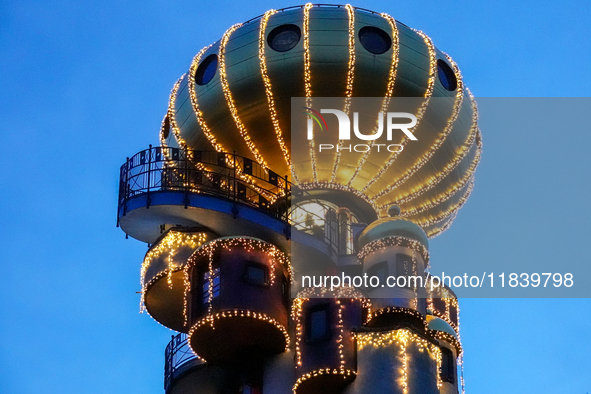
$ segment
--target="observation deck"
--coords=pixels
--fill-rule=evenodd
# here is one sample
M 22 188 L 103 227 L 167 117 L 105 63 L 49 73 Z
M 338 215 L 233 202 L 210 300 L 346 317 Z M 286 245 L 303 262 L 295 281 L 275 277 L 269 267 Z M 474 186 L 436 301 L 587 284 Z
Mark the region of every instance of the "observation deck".
M 152 245 L 168 227 L 179 226 L 189 227 L 204 226 L 223 236 L 249 234 L 282 244 L 289 238 L 288 210 L 290 205 L 291 184 L 283 177 L 270 170 L 265 170 L 257 163 L 247 158 L 235 154 L 150 146 L 131 157 L 121 166 L 117 218 L 117 223 L 127 235 Z

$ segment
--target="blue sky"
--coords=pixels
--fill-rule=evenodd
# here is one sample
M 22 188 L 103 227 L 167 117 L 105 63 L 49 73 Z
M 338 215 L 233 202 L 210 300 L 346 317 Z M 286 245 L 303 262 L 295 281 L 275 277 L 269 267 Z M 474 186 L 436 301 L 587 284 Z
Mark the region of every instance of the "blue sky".
M 107 0 L 99 3 L 3 1 L 0 5 L 0 115 L 4 123 L 0 202 L 2 285 L 0 291 L 0 393 L 162 393 L 163 352 L 172 332 L 138 312 L 139 268 L 147 246 L 128 239 L 115 227 L 118 169 L 127 156 L 155 143 L 172 84 L 186 71 L 196 51 L 220 38 L 226 28 L 272 9 L 296 4 L 283 1 L 254 1 L 176 2 L 154 1 L 132 2 Z M 579 128 L 553 128 L 551 122 L 543 129 L 483 129 L 484 153 L 473 194 L 450 230 L 431 242 L 432 265 L 452 260 L 488 259 L 493 267 L 496 260 L 553 263 L 558 267 L 588 264 L 590 159 L 586 148 L 591 141 L 584 121 Z M 584 1 L 454 2 L 386 2 L 360 0 L 352 5 L 390 13 L 395 18 L 430 35 L 437 47 L 453 55 L 474 95 L 484 97 L 586 97 L 591 90 L 589 37 L 591 32 L 591 6 Z M 465 349 L 467 391 L 474 393 L 586 393 L 591 391 L 591 347 L 585 339 L 591 325 L 590 299 L 466 299 L 461 301 L 462 337 Z

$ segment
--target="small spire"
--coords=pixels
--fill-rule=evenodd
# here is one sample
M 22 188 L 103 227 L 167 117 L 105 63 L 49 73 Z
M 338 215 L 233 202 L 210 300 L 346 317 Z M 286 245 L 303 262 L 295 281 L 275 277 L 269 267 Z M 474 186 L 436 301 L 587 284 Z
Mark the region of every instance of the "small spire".
M 399 206 L 394 204 L 395 205 L 391 205 L 388 209 L 388 215 L 391 217 L 395 217 L 400 215 L 401 211 L 400 207 Z

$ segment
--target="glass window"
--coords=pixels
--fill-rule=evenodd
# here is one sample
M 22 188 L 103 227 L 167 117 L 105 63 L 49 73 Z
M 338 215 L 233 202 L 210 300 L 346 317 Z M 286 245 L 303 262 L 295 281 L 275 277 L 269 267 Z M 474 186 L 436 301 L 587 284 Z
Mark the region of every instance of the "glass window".
M 448 91 L 452 91 L 456 90 L 457 86 L 457 80 L 454 72 L 451 68 L 444 60 L 438 59 L 437 62 L 437 70 L 438 78 L 443 87 Z
M 388 275 L 388 268 L 387 263 L 388 262 L 384 261 L 374 265 L 369 268 L 367 274 L 369 277 L 376 276 L 379 278 L 381 284 L 387 283 L 386 282 Z
M 440 375 L 442 381 L 454 384 L 455 382 L 455 362 L 454 357 L 452 351 L 444 347 L 441 347 L 442 357 L 442 361 Z
M 407 277 L 413 274 L 413 266 L 412 257 L 408 255 L 404 254 L 396 254 L 396 276 L 405 276 Z
M 267 285 L 267 267 L 261 264 L 253 262 L 248 262 L 246 266 L 245 276 L 244 277 L 246 281 L 253 284 L 262 285 Z
M 199 66 L 198 66 L 194 76 L 195 83 L 199 85 L 204 85 L 212 80 L 216 72 L 218 64 L 218 58 L 216 54 L 211 54 L 203 60 Z
M 209 301 L 209 296 L 210 282 L 212 285 L 212 299 L 217 297 L 220 293 L 220 287 L 221 289 L 220 280 L 220 268 L 213 268 L 213 274 L 210 280 L 210 272 L 206 271 L 203 275 L 202 298 L 204 304 L 207 304 Z
M 384 53 L 390 49 L 392 42 L 390 36 L 383 30 L 379 28 L 371 26 L 366 26 L 361 28 L 359 32 L 359 40 L 364 48 L 368 51 L 374 54 L 380 54 Z
M 329 305 L 325 304 L 311 308 L 308 314 L 308 341 L 320 341 L 329 339 L 330 335 L 329 318 Z
M 274 50 L 280 52 L 285 52 L 290 50 L 294 48 L 300 40 L 301 36 L 301 32 L 299 27 L 295 25 L 291 24 L 287 24 L 276 27 L 269 34 L 267 38 L 268 45 Z

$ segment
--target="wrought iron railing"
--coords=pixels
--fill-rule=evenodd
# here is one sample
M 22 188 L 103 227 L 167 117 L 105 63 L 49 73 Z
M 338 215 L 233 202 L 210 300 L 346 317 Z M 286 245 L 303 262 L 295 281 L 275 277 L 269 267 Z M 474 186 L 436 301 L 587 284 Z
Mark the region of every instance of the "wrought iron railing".
M 189 205 L 189 198 L 191 193 L 219 196 L 257 208 L 274 217 L 288 222 L 289 198 L 292 186 L 287 179 L 249 159 L 235 154 L 207 151 L 185 150 L 177 148 L 149 146 L 151 148 L 141 151 L 127 160 L 120 170 L 120 179 L 118 209 L 118 217 L 126 214 L 128 201 L 137 195 L 146 194 L 146 207 L 150 207 L 152 193 L 164 191 L 180 191 L 185 193 L 184 205 Z
M 145 206 L 149 209 L 154 193 L 173 191 L 184 193 L 184 203 L 186 208 L 189 204 L 191 195 L 195 194 L 216 196 L 253 207 L 271 216 L 287 223 L 296 229 L 314 235 L 331 245 L 335 253 L 339 253 L 337 219 L 308 211 L 302 206 L 291 206 L 292 188 L 298 202 L 315 202 L 321 206 L 325 203 L 316 199 L 307 192 L 296 187 L 287 180 L 287 176 L 281 176 L 269 169 L 264 168 L 258 163 L 250 159 L 231 153 L 208 151 L 187 150 L 168 147 L 150 147 L 127 159 L 120 169 L 120 177 L 117 224 L 121 216 L 126 216 L 129 200 L 141 195 L 145 196 Z M 295 208 L 306 215 L 292 215 Z M 325 212 L 334 211 L 328 205 Z M 308 226 L 308 221 L 315 225 Z
M 166 348 L 165 353 L 164 387 L 167 392 L 171 385 L 173 378 L 177 375 L 179 371 L 190 366 L 188 363 L 192 362 L 195 366 L 204 362 L 196 356 L 189 347 L 187 335 L 181 332 L 180 334 L 173 336 Z

